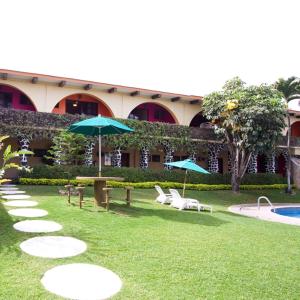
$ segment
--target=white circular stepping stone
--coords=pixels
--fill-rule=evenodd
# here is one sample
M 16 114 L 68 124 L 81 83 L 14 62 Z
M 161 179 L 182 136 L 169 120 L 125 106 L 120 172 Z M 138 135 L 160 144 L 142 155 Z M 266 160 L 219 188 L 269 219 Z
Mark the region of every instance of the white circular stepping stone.
M 42 217 L 47 215 L 48 213 L 47 211 L 42 209 L 28 208 L 21 208 L 17 209 L 13 209 L 8 211 L 9 214 L 14 216 L 23 217 Z
M 17 191 L 18 189 L 19 188 L 11 187 L 7 187 L 1 188 L 0 186 L 0 191 Z
M 13 201 L 9 201 L 4 203 L 4 205 L 8 206 L 19 207 L 30 207 L 37 206 L 38 204 L 38 202 L 34 201 L 20 200 L 17 200 Z
M 62 258 L 75 256 L 80 254 L 86 251 L 87 247 L 86 243 L 82 241 L 72 237 L 58 236 L 43 236 L 31 238 L 25 241 L 20 244 L 21 249 L 28 254 L 35 256 L 47 258 Z
M 0 197 L 4 198 L 2 199 L 11 200 L 20 200 L 32 198 L 31 197 L 30 195 L 5 195 Z
M 8 190 L 10 191 L 0 191 L 1 194 L 6 195 L 13 195 L 20 194 L 24 194 L 27 192 L 23 191 L 12 191 Z
M 68 299 L 87 300 L 96 300 L 107 299 L 119 292 L 122 286 L 122 282 L 118 275 L 107 269 L 96 265 L 79 263 L 74 263 L 55 267 L 47 271 L 42 278 L 41 282 L 45 289 L 57 295 Z
M 21 221 L 14 224 L 13 226 L 16 230 L 24 232 L 37 233 L 42 233 L 53 232 L 58 231 L 62 229 L 62 225 L 59 224 L 53 221 L 37 220 L 24 220 L 26 221 Z

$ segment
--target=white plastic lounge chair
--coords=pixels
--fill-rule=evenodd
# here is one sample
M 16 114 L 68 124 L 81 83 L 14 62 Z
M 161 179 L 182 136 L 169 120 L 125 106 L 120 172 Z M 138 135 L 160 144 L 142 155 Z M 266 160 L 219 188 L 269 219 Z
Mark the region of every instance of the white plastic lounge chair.
M 165 194 L 163 190 L 162 190 L 160 186 L 156 185 L 155 186 L 156 191 L 160 194 L 159 195 L 156 199 L 156 201 L 162 203 L 160 204 L 164 204 L 171 203 L 172 202 L 172 198 L 171 194 Z
M 179 209 L 179 210 L 195 208 L 199 211 L 201 210 L 208 209 L 212 214 L 212 206 L 200 203 L 199 202 L 199 201 L 194 199 L 188 198 L 182 198 L 178 191 L 174 189 L 170 189 L 170 192 L 172 196 L 172 201 L 171 206 Z

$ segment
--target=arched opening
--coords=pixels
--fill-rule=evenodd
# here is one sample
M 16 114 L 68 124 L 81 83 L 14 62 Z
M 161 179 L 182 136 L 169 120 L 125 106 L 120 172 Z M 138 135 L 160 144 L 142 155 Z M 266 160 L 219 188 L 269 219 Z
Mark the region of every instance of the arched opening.
M 0 108 L 8 108 L 22 110 L 36 111 L 36 109 L 33 103 L 29 97 L 24 93 L 18 89 L 12 86 L 0 84 Z
M 143 103 L 134 108 L 131 112 L 128 117 L 130 119 L 134 119 L 152 122 L 157 122 L 170 123 L 175 124 L 176 122 L 175 117 L 165 108 L 162 105 L 154 103 Z
M 66 114 L 64 113 L 73 114 L 82 114 L 87 115 L 96 116 L 100 114 L 108 117 L 112 117 L 113 115 L 109 107 L 105 104 L 99 99 L 91 95 L 87 94 L 79 93 L 81 94 L 75 94 L 67 96 L 57 103 L 52 112 L 58 114 Z
M 257 157 L 257 172 L 260 173 L 266 173 L 266 170 L 267 158 L 265 154 L 258 154 Z
M 209 120 L 204 116 L 203 116 L 202 112 L 199 112 L 199 113 L 195 115 L 193 119 L 191 121 L 189 126 L 192 127 L 204 127 L 202 126 L 206 127 L 207 126 L 205 125 L 210 126 Z
M 300 121 L 298 121 L 294 122 L 291 126 L 291 136 L 298 137 L 300 137 Z

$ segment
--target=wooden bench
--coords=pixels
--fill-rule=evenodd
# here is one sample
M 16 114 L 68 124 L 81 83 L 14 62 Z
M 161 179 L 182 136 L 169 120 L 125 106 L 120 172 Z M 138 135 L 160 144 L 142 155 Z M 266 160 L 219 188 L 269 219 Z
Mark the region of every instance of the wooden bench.
M 106 187 L 102 189 L 105 193 L 105 202 L 102 202 L 103 206 L 105 207 L 108 212 L 109 209 L 110 201 L 111 197 L 110 192 L 114 189 L 110 187 Z M 126 205 L 129 207 L 132 201 L 132 196 L 131 192 L 135 189 L 131 186 L 127 186 L 123 188 L 126 190 L 126 199 L 125 197 Z
M 126 190 L 126 200 L 125 198 L 126 202 L 126 205 L 129 206 L 130 206 L 132 199 L 131 191 L 134 190 L 134 187 L 130 186 L 126 186 L 124 187 Z
M 105 202 L 102 202 L 107 211 L 109 210 L 110 193 L 110 191 L 113 189 L 109 187 L 105 187 L 104 189 L 103 187 L 103 191 L 105 192 Z
M 79 193 L 79 206 L 81 210 L 82 207 L 83 202 L 84 204 L 83 194 L 84 196 L 84 191 L 85 187 L 83 186 L 80 186 L 76 187 L 76 189 Z
M 71 202 L 71 190 L 74 186 L 69 184 L 64 186 L 66 188 L 67 192 L 67 199 L 69 205 Z

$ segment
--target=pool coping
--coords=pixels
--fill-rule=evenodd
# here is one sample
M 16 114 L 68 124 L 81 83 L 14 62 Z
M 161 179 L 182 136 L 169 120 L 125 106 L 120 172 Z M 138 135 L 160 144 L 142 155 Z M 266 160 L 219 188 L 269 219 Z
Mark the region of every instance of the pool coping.
M 300 203 L 273 203 L 273 207 L 272 207 L 268 205 L 261 205 L 259 211 L 257 208 L 257 203 L 253 203 L 251 204 L 245 204 L 233 205 L 229 207 L 228 206 L 228 211 L 237 214 L 262 220 L 273 222 L 277 222 L 292 225 L 300 226 L 300 218 L 297 218 L 280 215 L 275 213 L 271 211 L 273 208 L 296 207 L 300 207 Z

